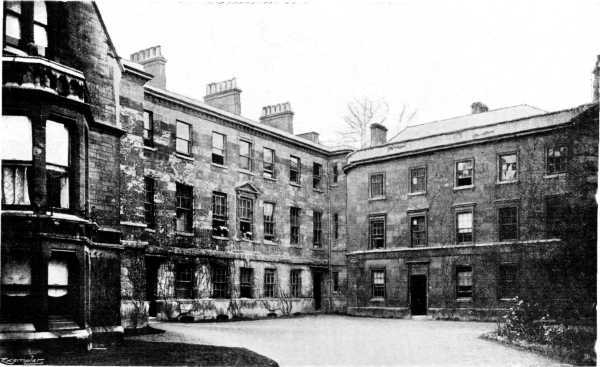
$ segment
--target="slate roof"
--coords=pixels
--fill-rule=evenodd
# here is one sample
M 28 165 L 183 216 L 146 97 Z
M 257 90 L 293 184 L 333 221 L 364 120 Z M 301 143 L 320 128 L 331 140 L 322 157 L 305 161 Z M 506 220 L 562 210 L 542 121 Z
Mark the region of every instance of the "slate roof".
M 399 133 L 392 142 L 378 146 L 355 151 L 348 156 L 348 166 L 365 161 L 371 161 L 389 157 L 415 154 L 436 149 L 442 149 L 450 146 L 470 144 L 485 140 L 556 127 L 568 123 L 582 112 L 593 105 L 589 104 L 570 109 L 547 113 L 537 108 L 525 105 L 510 107 L 477 114 L 437 121 L 408 128 Z

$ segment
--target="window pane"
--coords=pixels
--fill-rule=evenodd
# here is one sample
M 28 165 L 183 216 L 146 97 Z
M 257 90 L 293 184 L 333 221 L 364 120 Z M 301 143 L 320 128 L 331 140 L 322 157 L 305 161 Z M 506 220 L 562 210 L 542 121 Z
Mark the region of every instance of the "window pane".
M 38 46 L 47 47 L 48 45 L 47 35 L 46 28 L 43 26 L 37 25 L 34 25 L 34 43 Z
M 500 176 L 499 174 L 500 181 L 508 181 L 516 179 L 517 165 L 517 158 L 516 154 L 511 154 L 507 155 L 500 156 L 500 165 L 499 163 L 500 171 Z
M 47 24 L 47 14 L 46 5 L 44 1 L 34 1 L 34 21 L 41 23 L 45 25 Z
M 177 138 L 178 138 L 186 140 L 190 140 L 190 129 L 188 124 L 178 121 L 177 122 L 177 128 L 176 126 L 177 132 L 176 131 Z
M 384 272 L 380 271 L 377 271 L 373 273 L 373 283 L 377 285 L 381 285 L 385 284 L 384 277 Z
M 250 148 L 250 143 L 243 141 L 241 141 L 240 144 L 240 155 L 245 156 L 249 156 Z
M 21 2 L 19 1 L 6 1 L 5 4 L 7 9 L 20 14 L 21 12 Z
M 272 203 L 264 203 L 264 216 L 269 217 L 269 218 L 273 216 L 273 209 L 274 207 Z
M 32 130 L 29 118 L 22 116 L 2 116 L 0 123 L 0 140 L 1 158 L 9 160 L 19 160 L 32 161 Z
M 267 163 L 273 163 L 273 156 L 274 151 L 268 148 L 264 148 L 264 162 Z
M 468 229 L 469 230 L 471 229 L 472 225 L 472 213 L 459 213 L 457 216 L 457 222 L 459 231 Z
M 48 296 L 53 297 L 61 297 L 67 295 L 68 277 L 68 265 L 66 259 L 51 259 L 48 264 Z
M 217 133 L 213 133 L 212 140 L 213 147 L 217 149 L 222 150 L 224 147 L 224 135 L 219 134 Z
M 5 17 L 5 31 L 6 35 L 20 40 L 21 36 L 20 23 L 19 18 L 11 14 L 7 14 Z
M 68 166 L 69 164 L 68 158 L 69 148 L 69 134 L 67 129 L 64 124 L 63 124 L 48 120 L 46 123 L 46 163 L 64 166 Z

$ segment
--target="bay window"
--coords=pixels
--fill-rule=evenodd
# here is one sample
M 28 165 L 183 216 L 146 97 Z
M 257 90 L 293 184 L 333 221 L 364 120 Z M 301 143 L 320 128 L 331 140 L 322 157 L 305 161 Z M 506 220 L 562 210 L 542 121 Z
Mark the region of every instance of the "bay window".
M 2 205 L 30 205 L 29 190 L 29 186 L 32 158 L 32 127 L 30 119 L 24 116 L 2 116 L 0 123 L 0 139 L 2 166 Z
M 48 120 L 46 123 L 46 163 L 47 185 L 47 201 L 49 207 L 62 208 L 69 208 L 69 133 L 64 124 Z

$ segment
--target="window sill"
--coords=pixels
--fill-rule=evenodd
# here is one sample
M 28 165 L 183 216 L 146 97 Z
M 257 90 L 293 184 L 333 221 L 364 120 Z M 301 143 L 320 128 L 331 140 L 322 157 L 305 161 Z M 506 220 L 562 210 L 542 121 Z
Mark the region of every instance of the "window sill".
M 225 169 L 225 170 L 229 167 L 222 165 L 218 164 L 213 162 L 211 162 L 211 166 L 214 167 L 221 169 Z
M 339 186 L 340 185 L 336 183 L 334 184 L 330 184 L 330 187 L 335 188 Z
M 472 297 L 460 297 L 462 298 L 458 298 L 457 297 L 456 302 L 463 303 L 469 303 L 473 301 Z
M 508 181 L 496 181 L 496 185 L 502 185 L 511 184 L 515 184 L 519 182 L 518 180 L 512 180 Z
M 293 182 L 288 183 L 291 184 L 289 185 L 297 188 L 301 188 L 301 185 L 297 183 Z
M 255 174 L 251 171 L 243 169 L 238 169 L 237 171 L 244 174 L 252 176 L 255 176 Z
M 426 195 L 426 191 L 422 191 L 418 192 L 410 193 L 406 194 L 410 197 L 413 196 L 424 196 Z
M 547 174 L 543 176 L 546 179 L 556 178 L 563 177 L 564 177 L 568 174 L 565 172 L 561 172 L 559 173 Z
M 264 239 L 263 243 L 266 245 L 275 246 L 277 246 L 280 245 L 272 240 L 270 240 Z
M 152 233 L 156 233 L 156 230 L 151 228 L 147 228 L 149 227 L 145 228 L 145 231 L 148 232 Z
M 147 229 L 147 225 L 144 223 L 139 222 L 121 221 L 119 224 L 123 226 L 134 227 L 144 228 Z
M 383 297 L 374 297 L 370 299 L 369 298 L 369 302 L 384 302 L 385 300 L 385 298 Z
M 217 236 L 214 235 L 210 237 L 213 239 L 220 240 L 229 240 L 229 237 Z
M 368 201 L 381 201 L 386 200 L 386 197 L 384 196 L 380 196 L 376 197 L 373 197 L 368 199 Z
M 313 188 L 313 192 L 314 192 L 321 194 L 325 192 L 321 189 L 315 188 Z
M 193 163 L 194 159 L 192 156 L 177 152 L 174 155 L 179 158 L 185 160 L 192 161 Z
M 452 189 L 455 191 L 465 190 L 474 189 L 475 186 L 473 185 L 468 185 L 464 186 L 460 186 L 456 187 L 456 186 Z
M 144 150 L 156 152 L 157 150 L 157 148 L 152 146 L 143 145 L 143 148 Z
M 176 236 L 187 237 L 194 237 L 194 233 L 192 232 L 183 232 L 177 231 L 175 232 Z
M 277 182 L 277 179 L 275 178 L 267 177 L 263 176 L 263 179 L 267 181 L 273 182 Z
M 514 298 L 509 298 L 503 297 L 498 299 L 500 300 L 498 301 L 505 302 L 514 302 L 515 298 L 513 297 Z

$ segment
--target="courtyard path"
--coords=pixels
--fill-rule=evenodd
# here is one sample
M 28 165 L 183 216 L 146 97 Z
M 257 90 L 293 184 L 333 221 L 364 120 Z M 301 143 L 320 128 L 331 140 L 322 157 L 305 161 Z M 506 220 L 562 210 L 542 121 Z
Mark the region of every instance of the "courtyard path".
M 180 342 L 222 346 L 243 347 L 273 359 L 281 366 L 312 366 L 319 365 L 360 366 L 562 366 L 566 365 L 542 356 L 508 347 L 478 338 L 481 334 L 494 329 L 496 324 L 490 323 L 362 318 L 340 316 L 320 315 L 285 319 L 272 319 L 237 322 L 205 323 L 152 323 L 153 327 L 164 329 L 167 333 L 138 337 L 145 340 Z

